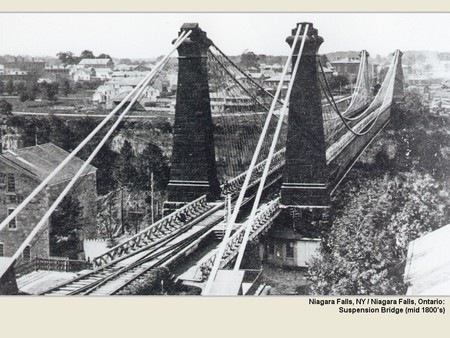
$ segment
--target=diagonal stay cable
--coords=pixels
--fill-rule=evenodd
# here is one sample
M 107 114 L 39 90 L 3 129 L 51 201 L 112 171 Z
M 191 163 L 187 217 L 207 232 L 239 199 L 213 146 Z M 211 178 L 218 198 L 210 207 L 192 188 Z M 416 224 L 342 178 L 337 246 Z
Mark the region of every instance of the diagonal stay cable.
M 152 77 L 155 71 L 160 64 L 164 61 L 162 59 L 161 62 L 125 97 L 114 110 L 110 112 L 84 140 L 61 162 L 39 185 L 24 199 L 20 205 L 15 208 L 13 212 L 6 217 L 0 224 L 0 231 L 16 217 L 33 199 L 40 192 L 45 188 L 48 184 L 69 162 L 97 133 L 123 106 L 139 89 L 146 81 Z M 178 41 L 185 34 L 183 34 L 176 40 Z
M 289 85 L 284 102 L 283 106 L 280 113 L 275 133 L 273 137 L 268 157 L 267 158 L 264 170 L 252 208 L 242 241 L 239 250 L 237 259 L 233 270 L 238 271 L 240 267 L 252 227 L 255 219 L 256 213 L 258 209 L 260 200 L 262 195 L 272 160 L 283 123 L 284 115 L 286 112 L 290 96 L 297 73 L 304 47 L 309 28 L 309 24 L 306 24 L 298 55 L 292 73 Z
M 215 278 L 220 266 L 220 262 L 225 251 L 226 245 L 231 233 L 231 231 L 236 220 L 248 186 L 262 146 L 276 105 L 283 85 L 284 79 L 287 73 L 300 33 L 301 26 L 299 24 L 289 56 L 284 67 L 280 81 L 278 85 L 276 93 L 271 105 L 271 108 L 268 114 L 251 162 L 247 172 L 231 217 L 228 221 L 225 233 L 222 241 L 218 249 L 218 253 L 216 257 L 208 279 L 201 295 L 208 295 L 210 292 Z
M 138 92 L 133 98 L 128 106 L 121 114 L 114 124 L 100 142 L 89 157 L 83 164 L 75 175 L 44 215 L 12 257 L 13 261 L 17 259 L 25 248 L 44 225 L 53 212 L 78 179 L 107 140 L 121 122 L 125 116 L 146 88 L 152 77 L 149 76 L 144 82 Z M 193 31 L 189 31 L 184 34 L 182 34 L 176 41 L 169 54 L 168 54 L 161 60 L 160 65 L 163 65 L 168 58 L 191 33 Z M 151 74 L 156 74 L 155 68 Z

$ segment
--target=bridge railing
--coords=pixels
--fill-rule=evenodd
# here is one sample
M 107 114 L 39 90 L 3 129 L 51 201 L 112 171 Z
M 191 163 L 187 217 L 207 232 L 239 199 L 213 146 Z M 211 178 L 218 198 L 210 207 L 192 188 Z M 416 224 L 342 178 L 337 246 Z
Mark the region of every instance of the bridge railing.
M 146 228 L 127 240 L 115 246 L 105 253 L 93 259 L 94 267 L 99 267 L 109 263 L 122 256 L 130 253 L 150 244 L 186 224 L 211 207 L 207 202 L 206 195 L 204 195 L 189 203 Z
M 227 182 L 227 187 L 222 186 L 224 193 L 234 193 L 240 190 L 246 177 L 247 171 L 246 171 L 231 180 Z M 269 170 L 269 175 L 271 174 L 280 168 L 285 164 L 285 147 L 274 154 L 272 159 L 271 166 Z M 249 187 L 250 187 L 258 183 L 261 178 L 267 159 L 265 159 L 254 167 L 254 170 L 251 177 Z
M 268 228 L 278 215 L 280 211 L 279 204 L 279 197 L 261 208 L 255 218 L 251 228 L 249 240 L 256 238 L 259 234 Z M 220 268 L 224 268 L 237 255 L 239 247 L 242 242 L 247 224 L 248 220 L 229 238 L 225 248 L 224 255 L 220 264 Z M 202 275 L 202 279 L 206 280 L 216 259 L 217 249 L 207 260 L 200 265 L 200 270 Z
M 75 272 L 83 270 L 92 268 L 91 263 L 83 260 L 72 260 L 65 258 L 44 258 L 36 257 L 30 261 L 27 261 L 15 266 L 15 272 L 17 277 L 19 277 L 38 270 L 54 271 L 69 272 Z

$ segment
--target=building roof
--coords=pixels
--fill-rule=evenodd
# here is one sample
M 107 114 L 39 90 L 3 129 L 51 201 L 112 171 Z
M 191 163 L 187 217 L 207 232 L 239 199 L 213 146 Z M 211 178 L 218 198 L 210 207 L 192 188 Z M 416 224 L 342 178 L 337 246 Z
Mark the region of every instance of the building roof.
M 77 69 L 74 74 L 89 74 L 92 72 L 90 71 L 92 70 L 83 68 L 81 69 Z
M 272 82 L 277 81 L 275 82 L 280 82 L 282 75 L 281 73 L 278 73 L 273 76 L 265 80 L 264 82 Z M 284 82 L 289 82 L 291 78 L 291 74 L 286 74 L 285 79 L 284 77 Z
M 107 65 L 111 60 L 108 58 L 95 59 L 85 58 L 87 59 L 82 59 L 79 63 L 79 65 Z
M 359 64 L 360 62 L 360 60 L 356 58 L 350 57 L 347 57 L 333 61 L 331 61 L 331 64 Z
M 18 149 L 13 151 L 9 150 L 5 151 L 0 157 L 8 160 L 14 164 L 20 167 L 36 178 L 37 180 L 42 181 L 69 155 L 69 153 L 52 143 L 47 143 L 40 145 Z M 84 161 L 74 156 L 69 162 L 50 182 L 49 185 L 57 184 L 63 181 L 70 180 L 82 166 Z M 94 166 L 88 165 L 82 175 L 84 175 L 97 170 Z
M 134 87 L 141 83 L 144 78 L 145 77 L 128 77 L 124 78 L 114 78 L 108 82 L 108 84 L 116 86 L 130 86 Z
M 114 72 L 110 69 L 106 68 L 94 68 L 96 73 L 108 73 L 112 74 Z
M 440 295 L 438 296 L 450 295 L 450 224 L 410 242 L 408 250 L 407 262 L 405 268 L 404 281 L 409 285 L 407 295 Z

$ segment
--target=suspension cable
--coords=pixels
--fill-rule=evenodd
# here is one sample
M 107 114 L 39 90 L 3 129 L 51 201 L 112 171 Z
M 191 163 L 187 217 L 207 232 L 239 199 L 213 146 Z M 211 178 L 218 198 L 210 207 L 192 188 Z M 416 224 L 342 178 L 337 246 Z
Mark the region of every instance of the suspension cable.
M 282 109 L 281 110 L 275 133 L 273 137 L 268 157 L 267 158 L 264 170 L 252 208 L 251 212 L 239 250 L 237 259 L 233 270 L 238 271 L 240 267 L 253 223 L 255 219 L 256 214 L 268 174 L 279 136 L 283 122 L 285 112 L 286 112 L 294 82 L 298 69 L 303 51 L 306 38 L 309 28 L 309 24 L 306 24 L 304 33 L 296 61 L 294 67 Z
M 22 202 L 19 206 L 0 223 L 0 231 L 16 217 L 32 200 L 36 195 L 44 189 L 47 185 L 68 163 L 97 133 L 124 105 L 139 89 L 144 84 L 147 79 L 151 78 L 154 74 L 156 69 L 161 65 L 163 60 L 134 88 L 131 91 L 119 104 L 116 108 L 103 119 L 99 124 L 66 158 L 43 180 Z M 184 32 L 177 38 L 176 43 L 185 36 Z
M 213 43 L 214 48 L 229 62 L 242 74 L 250 81 L 260 89 L 263 91 L 273 99 L 275 98 L 275 95 L 274 95 L 269 92 L 259 84 L 250 76 L 245 72 L 238 66 L 224 53 L 220 50 L 218 46 Z M 278 99 L 277 100 L 278 102 L 282 104 L 283 103 L 282 100 Z
M 325 90 L 330 90 L 328 82 L 325 77 L 325 81 L 327 88 L 323 88 L 321 83 L 321 86 L 325 93 L 326 98 L 330 105 L 332 105 L 335 109 L 335 111 L 338 115 L 345 126 L 350 132 L 356 136 L 363 136 L 370 132 L 373 126 L 375 125 L 376 120 L 375 118 L 374 122 L 370 128 L 364 132 L 360 133 L 353 130 L 351 126 L 348 123 L 345 118 L 340 111 L 337 106 L 332 95 L 331 96 L 331 100 L 330 98 Z M 321 69 L 322 75 L 324 75 L 324 73 L 322 65 L 320 61 L 319 60 L 319 65 Z M 366 111 L 362 114 L 366 114 L 367 111 Z
M 365 62 L 367 60 L 365 51 L 363 51 L 363 56 L 359 68 L 358 75 L 354 92 L 353 92 L 351 101 L 349 105 L 346 110 L 341 114 L 346 120 L 351 121 L 359 120 L 365 114 L 363 113 L 355 117 L 349 117 L 345 116 L 351 108 L 355 101 L 357 96 L 357 90 L 361 87 L 362 77 L 363 72 L 366 71 Z M 330 104 L 336 112 L 340 111 L 335 101 L 330 87 L 321 62 L 319 58 L 319 65 L 321 69 L 321 74 L 324 81 L 329 94 L 334 104 Z M 327 93 L 324 89 L 325 95 L 327 95 Z
M 147 84 L 148 85 L 144 86 L 144 90 L 148 88 L 153 84 L 156 78 L 158 78 L 169 59 L 165 59 L 167 60 L 159 67 L 154 67 L 157 69 L 156 73 Z M 48 227 L 49 223 L 48 223 L 42 227 L 43 228 L 39 230 L 40 232 L 31 239 L 29 245 L 33 245 L 37 242 L 44 232 L 44 230 Z M 85 180 L 87 176 L 91 171 L 93 167 L 92 167 L 87 170 L 87 172 L 81 178 L 81 179 L 76 180 L 75 185 L 74 183 L 75 186 L 71 188 L 72 192 L 76 191 L 76 190 L 81 183 Z M 144 93 L 142 90 L 140 93 L 135 96 L 137 97 L 136 101 L 141 99 Z M 133 107 L 131 106 L 127 106 L 127 109 L 131 109 Z M 134 112 L 130 112 L 129 116 L 131 117 L 133 113 Z M 115 235 L 122 229 L 120 227 Z
M 22 252 L 35 236 L 41 229 L 62 200 L 79 178 L 96 155 L 112 134 L 128 112 L 133 106 L 137 100 L 143 93 L 153 76 L 163 64 L 165 64 L 170 56 L 191 33 L 192 31 L 183 32 L 176 41 L 171 50 L 170 53 L 165 56 L 158 65 L 151 73 L 145 80 L 138 92 L 133 98 L 125 110 L 120 115 L 108 132 L 103 138 L 88 158 L 83 164 L 69 183 L 54 202 L 28 236 L 12 257 L 14 261 L 20 256 Z
M 249 97 L 253 98 L 258 104 L 266 110 L 268 111 L 270 108 L 266 106 L 258 100 L 255 98 L 253 96 L 243 84 L 234 77 L 226 67 L 217 57 L 214 53 L 210 52 L 211 55 L 219 64 L 227 73 L 232 79 L 235 83 L 245 91 Z
M 225 251 L 226 245 L 231 233 L 231 231 L 236 220 L 248 186 L 261 148 L 270 123 L 270 121 L 283 85 L 284 79 L 286 75 L 299 37 L 301 27 L 299 24 L 289 56 L 284 67 L 280 81 L 278 85 L 276 93 L 271 105 L 271 108 L 268 114 L 262 131 L 259 139 L 243 184 L 240 191 L 236 204 L 231 217 L 228 221 L 225 233 L 222 241 L 218 249 L 218 253 L 216 257 L 208 279 L 202 293 L 203 295 L 207 295 L 210 291 L 217 273 L 220 267 L 220 262 Z

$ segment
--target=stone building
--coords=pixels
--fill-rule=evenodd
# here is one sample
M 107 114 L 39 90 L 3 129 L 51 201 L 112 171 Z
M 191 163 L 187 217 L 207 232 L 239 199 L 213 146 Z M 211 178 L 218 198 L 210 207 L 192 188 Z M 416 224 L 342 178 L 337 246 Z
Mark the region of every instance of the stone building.
M 0 154 L 0 220 L 4 220 L 68 155 L 66 151 L 51 143 L 39 145 L 20 149 L 4 151 Z M 23 211 L 0 232 L 0 256 L 12 256 L 30 233 L 60 193 L 85 162 L 75 156 L 26 207 Z M 76 196 L 80 202 L 83 212 L 83 238 L 93 238 L 95 233 L 96 201 L 97 197 L 96 188 L 96 167 L 88 166 L 76 185 L 72 189 L 72 196 Z M 23 258 L 29 260 L 37 256 L 46 258 L 50 256 L 49 225 L 41 233 L 37 235 L 31 245 L 23 252 Z
M 355 82 L 358 75 L 360 64 L 360 58 L 358 57 L 348 57 L 340 59 L 333 61 L 331 61 L 331 64 L 339 75 L 343 75 L 347 77 L 351 83 Z

